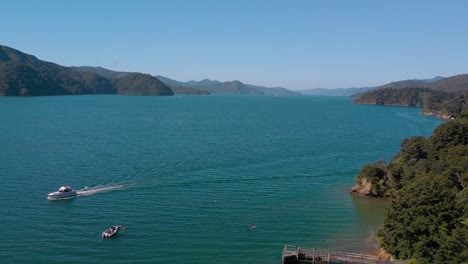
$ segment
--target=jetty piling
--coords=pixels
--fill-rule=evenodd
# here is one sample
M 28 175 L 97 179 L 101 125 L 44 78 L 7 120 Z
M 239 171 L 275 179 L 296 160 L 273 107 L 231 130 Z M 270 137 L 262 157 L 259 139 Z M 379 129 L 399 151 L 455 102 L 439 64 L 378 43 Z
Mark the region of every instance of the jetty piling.
M 297 246 L 289 245 L 285 245 L 282 256 L 282 263 L 285 264 L 340 264 L 344 263 L 349 264 L 395 264 L 399 262 L 381 260 L 376 256 L 363 254 L 344 252 L 325 250 L 321 249 L 309 248 L 304 248 Z

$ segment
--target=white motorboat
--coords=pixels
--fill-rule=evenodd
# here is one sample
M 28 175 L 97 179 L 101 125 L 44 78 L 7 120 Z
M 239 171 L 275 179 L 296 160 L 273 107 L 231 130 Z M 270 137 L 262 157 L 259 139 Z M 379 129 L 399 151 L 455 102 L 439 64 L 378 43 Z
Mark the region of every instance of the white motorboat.
M 118 233 L 121 228 L 124 230 L 125 230 L 125 227 L 119 226 L 111 226 L 110 228 L 106 230 L 102 233 L 102 237 L 103 239 L 110 238 Z
M 50 200 L 61 199 L 66 199 L 75 197 L 77 194 L 78 193 L 69 186 L 61 186 L 57 191 L 50 193 L 49 193 L 47 198 Z

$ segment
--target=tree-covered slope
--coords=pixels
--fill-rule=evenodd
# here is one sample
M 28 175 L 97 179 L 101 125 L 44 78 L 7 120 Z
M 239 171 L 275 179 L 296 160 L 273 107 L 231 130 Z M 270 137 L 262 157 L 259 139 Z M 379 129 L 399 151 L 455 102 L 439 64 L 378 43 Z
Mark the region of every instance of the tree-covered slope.
M 386 89 L 386 88 L 399 89 L 411 87 L 427 88 L 431 86 L 432 84 L 441 80 L 447 79 L 446 77 L 436 76 L 436 77 L 429 79 L 413 79 L 397 81 L 376 87 L 375 86 L 375 90 Z
M 126 72 L 115 71 L 107 69 L 102 67 L 81 66 L 79 67 L 70 67 L 76 71 L 85 72 L 92 72 L 104 77 L 111 79 L 123 78 L 136 73 Z M 156 86 L 156 82 L 160 85 L 159 82 L 160 81 L 165 85 L 171 89 L 174 94 L 191 94 L 204 95 L 209 94 L 209 92 L 197 89 L 190 87 L 183 87 L 171 84 L 173 82 L 167 82 L 164 80 L 170 80 L 177 83 L 178 82 L 161 76 L 156 76 L 157 81 L 156 80 L 154 85 L 153 83 L 152 86 Z M 120 83 L 124 80 L 117 82 L 114 83 Z
M 0 95 L 12 96 L 29 95 L 67 95 L 72 93 L 66 89 L 66 88 L 58 84 L 40 72 L 29 66 L 18 63 L 0 63 Z
M 150 78 L 141 74 L 137 74 L 131 78 L 125 78 L 129 75 L 127 72 L 121 81 L 114 81 L 119 78 L 109 78 L 96 73 L 92 71 L 77 70 L 73 68 L 61 66 L 50 62 L 40 60 L 33 56 L 5 46 L 0 46 L 0 95 L 22 96 L 59 95 L 100 94 L 114 94 L 119 93 L 145 95 L 172 95 L 170 88 L 166 86 L 154 77 Z
M 106 78 L 109 79 L 116 89 L 118 94 L 135 95 L 173 95 L 174 93 L 171 88 L 163 83 L 158 79 L 151 75 L 133 72 L 123 72 L 110 70 L 102 67 L 81 66 L 79 67 L 69 67 L 77 72 L 88 74 L 93 73 Z
M 168 87 L 170 87 L 172 91 L 176 94 L 185 94 L 204 95 L 208 95 L 211 93 L 209 92 L 204 90 L 192 88 L 192 87 L 181 86 L 177 86 L 165 83 Z
M 185 82 L 176 81 L 176 80 L 159 75 L 155 76 L 155 77 L 162 81 L 163 83 L 178 87 L 189 87 L 193 88 L 199 86 L 213 84 L 221 83 L 221 82 L 216 80 L 204 79 L 200 81 L 195 81 L 193 80 Z
M 431 108 L 437 108 L 437 105 L 451 100 L 455 98 L 455 94 L 442 91 L 437 91 L 427 88 L 409 87 L 399 89 L 389 88 L 378 90 L 374 90 L 364 94 L 353 102 L 358 103 L 366 104 L 385 105 L 390 105 L 409 106 L 422 107 L 426 104 L 425 106 Z
M 162 76 L 155 76 L 171 88 L 176 87 L 173 90 L 185 91 L 181 87 L 188 87 L 200 90 L 208 91 L 212 93 L 235 94 L 258 94 L 281 95 L 300 95 L 300 93 L 281 87 L 270 87 L 258 86 L 249 84 L 245 84 L 239 81 L 234 81 L 222 82 L 215 80 L 206 79 L 199 81 L 195 81 L 181 82 Z
M 428 87 L 434 90 L 438 90 L 459 94 L 464 94 L 468 92 L 468 74 L 460 74 L 462 75 L 458 75 L 447 78 L 442 79 L 435 82 L 431 83 L 426 87 Z
M 264 94 L 263 92 L 243 83 L 239 81 L 229 81 L 231 82 L 215 83 L 197 86 L 197 88 L 213 93 L 230 94 Z
M 72 66 L 70 68 L 76 71 L 81 72 L 92 72 L 109 79 L 126 77 L 128 75 L 132 73 L 128 72 L 114 71 L 102 67 L 82 66 Z
M 112 79 L 112 84 L 117 88 L 118 94 L 133 95 L 173 95 L 173 92 L 170 88 L 154 77 L 148 74 L 136 73 L 132 73 L 124 77 Z
M 273 95 L 301 95 L 301 93 L 294 91 L 292 91 L 286 88 L 280 87 L 265 87 L 263 86 L 247 85 L 254 89 L 258 90 L 264 93 L 264 94 Z
M 467 109 L 465 101 L 468 95 L 468 73 L 447 78 L 442 77 L 438 77 L 428 80 L 409 80 L 390 83 L 386 85 L 380 86 L 373 90 L 359 95 L 354 101 L 355 103 L 364 104 L 389 105 L 402 106 L 414 106 L 423 108 L 423 112 L 440 116 L 455 116 L 462 111 Z
M 417 259 L 418 263 L 463 263 L 468 261 L 468 194 L 468 111 L 464 111 L 455 119 L 441 125 L 436 128 L 433 135 L 428 139 L 421 137 L 414 137 L 404 140 L 400 151 L 389 164 L 382 162 L 370 163 L 363 167 L 356 178 L 357 185 L 356 192 L 366 186 L 369 191 L 363 195 L 379 197 L 388 196 L 394 197 L 391 205 L 386 212 L 383 229 L 379 233 L 381 246 L 397 258 L 404 259 Z

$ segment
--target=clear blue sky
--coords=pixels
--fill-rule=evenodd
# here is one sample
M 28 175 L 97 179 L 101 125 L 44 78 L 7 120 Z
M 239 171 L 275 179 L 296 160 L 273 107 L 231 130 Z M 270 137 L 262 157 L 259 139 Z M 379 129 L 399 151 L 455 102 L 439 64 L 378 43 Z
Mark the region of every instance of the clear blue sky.
M 41 59 L 68 66 L 91 65 L 122 71 L 136 71 L 169 77 L 180 81 L 197 80 L 208 78 L 224 81 L 237 80 L 252 84 L 271 86 L 280 86 L 295 89 L 375 86 L 397 80 L 417 78 L 431 78 L 437 75 L 446 76 L 468 73 L 468 1 L 432 1 L 400 0 L 384 1 L 370 0 L 316 1 L 312 0 L 296 1 L 215 0 L 181 1 L 176 0 L 160 1 L 77 1 L 38 1 L 2 0 L 0 15 L 0 43 L 34 55 Z

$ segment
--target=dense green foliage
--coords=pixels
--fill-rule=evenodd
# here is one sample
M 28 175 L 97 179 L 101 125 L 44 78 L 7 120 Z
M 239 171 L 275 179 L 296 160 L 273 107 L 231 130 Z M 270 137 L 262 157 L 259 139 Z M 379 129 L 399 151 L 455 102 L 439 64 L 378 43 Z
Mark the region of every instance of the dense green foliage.
M 139 89 L 134 92 L 129 88 L 131 87 L 135 87 L 137 83 L 129 82 L 128 78 L 117 81 L 116 79 L 125 78 L 130 75 L 134 75 L 138 73 L 114 71 L 100 67 L 81 66 L 79 67 L 69 67 L 72 69 L 79 72 L 88 72 L 95 73 L 106 78 L 114 80 L 114 84 L 121 84 L 127 82 L 129 83 L 129 87 L 123 88 L 120 93 L 128 92 L 131 94 L 135 94 L 144 90 L 145 89 Z M 206 95 L 211 94 L 206 91 L 200 90 L 190 87 L 182 87 L 178 85 L 175 85 L 169 82 L 165 82 L 165 80 L 170 80 L 176 82 L 176 81 L 160 76 L 155 77 L 158 81 L 150 81 L 146 89 L 150 87 L 154 87 L 154 92 L 158 90 L 156 84 L 160 85 L 159 81 L 164 83 L 168 87 L 171 89 L 174 94 L 189 94 Z M 136 81 L 142 83 L 144 78 L 148 78 L 148 76 L 140 75 L 140 80 Z M 160 91 L 163 93 L 168 92 L 167 91 Z M 152 80 L 154 78 L 149 78 Z
M 399 89 L 390 88 L 374 90 L 364 94 L 354 101 L 357 103 L 383 105 L 394 105 L 407 106 L 424 107 L 426 111 L 441 111 L 445 107 L 447 103 L 457 97 L 456 94 L 433 90 L 428 88 L 411 87 Z
M 212 93 L 233 94 L 264 94 L 264 92 L 254 88 L 250 85 L 245 84 L 239 81 L 228 81 L 230 82 L 214 83 L 197 86 L 198 89 L 201 89 Z
M 398 258 L 403 259 L 415 258 L 420 263 L 461 263 L 468 259 L 466 242 L 468 238 L 468 227 L 463 222 L 467 215 L 467 201 L 466 190 L 461 192 L 448 174 L 438 175 L 430 173 L 425 173 L 416 177 L 412 183 L 402 189 L 386 213 L 384 227 L 379 233 L 381 237 L 381 245 L 389 252 Z
M 371 91 L 362 95 L 353 102 L 358 103 L 366 104 L 387 105 L 409 106 L 418 107 L 422 107 L 424 112 L 433 112 L 438 114 L 454 116 L 463 111 L 468 109 L 468 105 L 466 100 L 468 93 L 462 94 L 452 93 L 425 88 L 412 87 L 410 88 L 405 88 L 399 89 L 389 88 Z
M 390 193 L 395 197 L 387 211 L 384 223 L 384 227 L 379 233 L 381 246 L 396 257 L 403 259 L 415 259 L 420 263 L 462 263 L 468 260 L 468 190 L 468 110 L 458 115 L 456 119 L 443 124 L 436 128 L 433 135 L 428 139 L 421 137 L 413 137 L 403 141 L 401 149 L 388 166 L 383 166 L 379 163 L 367 164 L 360 172 L 357 178 L 358 182 L 364 177 L 368 177 L 373 184 L 377 184 L 375 194 L 379 196 Z
M 176 94 L 190 94 L 205 95 L 209 95 L 210 93 L 210 92 L 203 90 L 197 89 L 190 87 L 176 86 L 168 84 L 165 84 L 170 87 L 172 91 Z
M 118 94 L 137 95 L 173 95 L 172 90 L 157 79 L 152 76 L 147 74 L 137 73 L 132 73 L 124 77 L 112 79 L 113 85 L 117 88 Z
M 77 70 L 73 68 L 61 66 L 56 64 L 40 60 L 35 57 L 4 46 L 0 46 L 0 95 L 20 96 L 23 95 L 35 96 L 42 95 L 64 95 L 87 94 L 118 94 L 155 95 L 173 95 L 172 90 L 157 79 L 149 75 L 135 73 L 118 75 L 119 78 L 110 78 L 95 73 L 91 71 Z
M 464 93 L 466 94 L 461 94 L 450 100 L 443 102 L 436 107 L 432 106 L 429 106 L 429 110 L 432 108 L 434 108 L 436 112 L 440 112 L 445 113 L 443 112 L 456 116 L 458 112 L 459 113 L 463 111 L 468 110 L 468 93 Z
M 423 112 L 430 113 L 442 116 L 455 116 L 459 113 L 468 109 L 466 101 L 468 94 L 468 74 L 454 76 L 447 78 L 437 77 L 430 80 L 409 80 L 390 83 L 386 85 L 380 86 L 373 90 L 360 94 L 354 102 L 362 104 L 391 105 L 406 106 L 422 107 Z
M 300 93 L 293 91 L 287 89 L 282 87 L 271 87 L 257 86 L 243 83 L 239 81 L 234 81 L 222 82 L 214 80 L 205 79 L 200 81 L 195 81 L 181 82 L 162 76 L 158 75 L 157 78 L 170 87 L 176 93 L 192 93 L 200 94 L 213 93 L 236 94 L 258 94 L 281 95 L 300 95 Z M 185 88 L 191 88 L 195 91 L 188 89 L 183 89 Z

